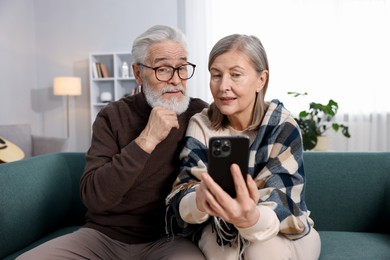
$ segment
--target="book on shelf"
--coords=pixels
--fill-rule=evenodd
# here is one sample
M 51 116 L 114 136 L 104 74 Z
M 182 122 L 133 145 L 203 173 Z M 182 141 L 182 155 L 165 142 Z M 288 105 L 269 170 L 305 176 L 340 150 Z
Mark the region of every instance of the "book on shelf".
M 95 65 L 96 65 L 97 73 L 97 78 L 102 78 L 103 76 L 102 77 L 101 63 L 100 62 L 96 62 Z
M 94 62 L 91 67 L 93 68 L 91 68 L 92 70 L 92 77 L 94 78 L 98 78 L 98 73 L 97 66 L 96 62 Z
M 100 63 L 100 67 L 102 75 L 103 78 L 107 78 L 110 77 L 108 70 L 108 68 L 106 64 L 102 63 Z

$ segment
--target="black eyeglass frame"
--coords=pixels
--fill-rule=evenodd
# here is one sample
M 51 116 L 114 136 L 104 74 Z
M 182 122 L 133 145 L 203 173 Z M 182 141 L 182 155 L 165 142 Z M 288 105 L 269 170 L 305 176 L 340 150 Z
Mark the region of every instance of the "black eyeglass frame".
M 151 69 L 155 71 L 155 75 L 156 79 L 162 82 L 167 82 L 171 80 L 176 72 L 177 72 L 178 77 L 182 80 L 186 80 L 190 79 L 194 75 L 196 66 L 195 64 L 188 62 L 186 63 L 181 65 L 175 68 L 175 67 L 167 65 L 163 66 L 153 67 L 146 65 L 142 63 L 137 63 L 137 65 L 145 67 Z M 167 80 L 160 80 L 157 75 L 157 69 L 164 67 L 172 68 L 173 70 L 171 77 Z M 193 69 L 192 73 L 189 77 L 185 78 L 182 78 L 179 73 L 179 69 L 183 66 L 186 66 L 189 65 L 193 67 Z

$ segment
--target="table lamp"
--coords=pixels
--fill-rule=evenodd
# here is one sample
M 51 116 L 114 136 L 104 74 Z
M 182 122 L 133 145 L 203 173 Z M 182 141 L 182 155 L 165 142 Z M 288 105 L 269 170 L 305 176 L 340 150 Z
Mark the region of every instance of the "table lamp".
M 81 78 L 77 77 L 55 77 L 53 83 L 53 94 L 57 96 L 66 96 L 67 116 L 67 136 L 69 139 L 69 96 L 80 96 L 81 94 Z

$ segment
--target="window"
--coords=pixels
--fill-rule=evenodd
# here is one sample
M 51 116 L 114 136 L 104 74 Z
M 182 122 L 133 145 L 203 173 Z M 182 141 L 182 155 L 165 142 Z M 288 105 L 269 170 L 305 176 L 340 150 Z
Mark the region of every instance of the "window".
M 185 31 L 189 39 L 190 55 L 197 66 L 197 72 L 189 84 L 189 94 L 208 101 L 212 100 L 209 88 L 207 64 L 208 54 L 215 42 L 224 36 L 234 33 L 253 34 L 260 38 L 267 52 L 270 65 L 270 82 L 266 99 L 279 98 L 291 112 L 297 113 L 308 103 L 286 95 L 288 91 L 308 92 L 310 101 L 326 102 L 330 97 L 339 103 L 339 114 L 351 127 L 352 138 L 347 140 L 336 137 L 333 148 L 337 150 L 358 151 L 390 151 L 390 102 L 385 93 L 390 87 L 390 0 L 244 0 L 240 1 L 226 0 L 186 0 L 185 13 Z

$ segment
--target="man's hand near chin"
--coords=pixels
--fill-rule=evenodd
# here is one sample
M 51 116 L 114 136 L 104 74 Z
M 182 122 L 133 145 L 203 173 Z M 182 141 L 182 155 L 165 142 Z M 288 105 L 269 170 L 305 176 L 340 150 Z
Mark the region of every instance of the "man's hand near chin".
M 152 110 L 147 124 L 145 128 L 141 133 L 138 138 L 135 139 L 135 142 L 145 151 L 149 153 L 153 152 L 156 146 L 167 137 L 170 132 L 172 128 L 179 128 L 178 118 L 176 112 L 170 109 L 165 108 L 161 107 L 156 107 L 152 109 Z

